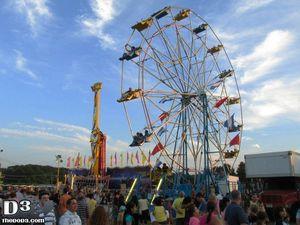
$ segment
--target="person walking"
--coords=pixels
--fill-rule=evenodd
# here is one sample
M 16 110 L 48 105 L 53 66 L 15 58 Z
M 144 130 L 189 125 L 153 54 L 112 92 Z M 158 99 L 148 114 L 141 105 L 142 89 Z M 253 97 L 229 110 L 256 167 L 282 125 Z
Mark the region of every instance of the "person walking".
M 245 212 L 241 206 L 240 205 L 242 200 L 240 191 L 234 190 L 231 193 L 231 202 L 227 207 L 226 209 L 224 218 L 225 222 L 226 225 L 247 225 L 249 224 L 247 216 Z
M 83 191 L 79 191 L 77 201 L 78 202 L 77 213 L 81 220 L 82 224 L 82 225 L 86 225 L 89 217 L 88 208 L 88 206 Z
M 66 201 L 67 210 L 61 217 L 59 221 L 59 225 L 82 225 L 80 217 L 76 214 L 78 206 L 76 198 L 71 198 Z
M 176 225 L 184 225 L 185 217 L 185 209 L 182 208 L 182 203 L 184 199 L 184 192 L 180 192 L 178 196 L 179 197 L 175 199 L 172 206 L 176 213 Z

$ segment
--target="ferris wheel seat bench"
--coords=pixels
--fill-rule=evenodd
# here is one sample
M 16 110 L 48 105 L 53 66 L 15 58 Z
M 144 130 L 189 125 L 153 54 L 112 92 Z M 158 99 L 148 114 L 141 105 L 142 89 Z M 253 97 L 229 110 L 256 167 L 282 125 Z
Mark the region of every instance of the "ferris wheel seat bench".
M 223 45 L 218 45 L 216 46 L 215 46 L 207 50 L 207 53 L 213 54 L 218 52 L 222 50 L 223 49 Z
M 136 47 L 132 46 L 130 50 L 128 52 L 124 53 L 122 57 L 119 58 L 120 61 L 126 60 L 128 61 L 139 56 L 141 52 L 142 48 L 140 47 Z
M 183 9 L 185 10 L 181 10 L 173 19 L 173 20 L 178 21 L 183 20 L 181 19 L 187 18 L 190 14 L 191 10 L 189 9 Z
M 208 28 L 208 24 L 204 23 L 205 24 L 202 24 L 198 27 L 194 29 L 193 30 L 194 33 L 196 34 L 200 33 L 204 31 Z
M 153 20 L 150 16 L 150 18 L 143 20 L 140 22 L 139 22 L 130 28 L 135 29 L 141 32 L 142 31 L 147 28 L 151 26 L 153 22 Z
M 130 87 L 129 90 L 123 93 L 122 94 L 121 98 L 116 101 L 120 103 L 121 102 L 123 102 L 128 101 L 139 98 L 141 95 L 141 89 L 138 89 L 132 90 Z
M 221 71 L 223 72 L 219 74 L 219 78 L 222 79 L 226 79 L 224 78 L 231 77 L 233 74 L 233 70 L 229 70 L 231 69 L 227 70 Z
M 228 105 L 239 104 L 240 102 L 240 98 L 238 97 L 229 97 L 227 100 L 226 105 Z
M 169 6 L 165 7 L 163 9 L 156 12 L 151 15 L 151 17 L 155 17 L 157 20 L 167 15 L 168 15 L 169 12 L 171 7 Z

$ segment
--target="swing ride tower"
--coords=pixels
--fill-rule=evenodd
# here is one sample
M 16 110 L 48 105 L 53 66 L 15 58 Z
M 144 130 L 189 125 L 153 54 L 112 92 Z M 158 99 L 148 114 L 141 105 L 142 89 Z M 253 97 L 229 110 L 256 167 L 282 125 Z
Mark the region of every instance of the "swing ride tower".
M 91 174 L 97 177 L 99 176 L 103 178 L 106 174 L 106 137 L 102 132 L 100 129 L 100 121 L 99 117 L 100 107 L 100 95 L 102 87 L 102 84 L 103 83 L 99 82 L 94 84 L 91 88 L 94 93 L 94 101 L 93 120 L 93 124 L 90 141 L 91 144 L 92 158 Z

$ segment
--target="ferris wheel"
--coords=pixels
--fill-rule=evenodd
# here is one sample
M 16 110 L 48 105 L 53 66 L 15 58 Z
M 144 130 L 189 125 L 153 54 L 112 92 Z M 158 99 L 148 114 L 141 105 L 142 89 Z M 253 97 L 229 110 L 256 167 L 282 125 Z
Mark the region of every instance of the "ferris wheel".
M 192 10 L 175 7 L 166 7 L 132 26 L 132 32 L 124 48 L 124 53 L 119 59 L 122 65 L 121 76 L 121 96 L 118 102 L 122 102 L 133 140 L 130 146 L 139 148 L 144 154 L 150 153 L 152 162 L 159 161 L 164 163 L 177 174 L 175 183 L 180 183 L 184 175 L 194 174 L 194 184 L 209 186 L 216 178 L 214 168 L 223 167 L 227 164 L 232 165 L 238 156 L 240 148 L 243 124 L 241 100 L 235 73 L 223 45 L 209 24 Z

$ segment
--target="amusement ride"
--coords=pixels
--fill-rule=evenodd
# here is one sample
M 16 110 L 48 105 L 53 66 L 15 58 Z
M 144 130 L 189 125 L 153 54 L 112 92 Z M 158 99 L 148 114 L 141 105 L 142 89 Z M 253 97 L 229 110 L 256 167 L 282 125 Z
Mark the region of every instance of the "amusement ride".
M 184 189 L 184 185 L 197 191 L 205 189 L 207 194 L 213 190 L 220 193 L 219 180 L 226 180 L 227 192 L 229 188 L 226 165 L 233 165 L 239 154 L 241 142 L 243 123 L 241 99 L 235 72 L 230 61 L 223 44 L 209 24 L 192 10 L 175 7 L 166 7 L 130 27 L 132 31 L 124 47 L 124 53 L 119 59 L 121 63 L 121 97 L 117 101 L 123 104 L 132 139 L 130 147 L 137 148 L 146 155 L 149 151 L 151 157 L 150 162 L 154 170 L 156 162 L 161 162 L 170 171 L 163 176 L 157 185 L 163 186 L 174 193 Z M 216 168 L 220 168 L 216 173 Z

